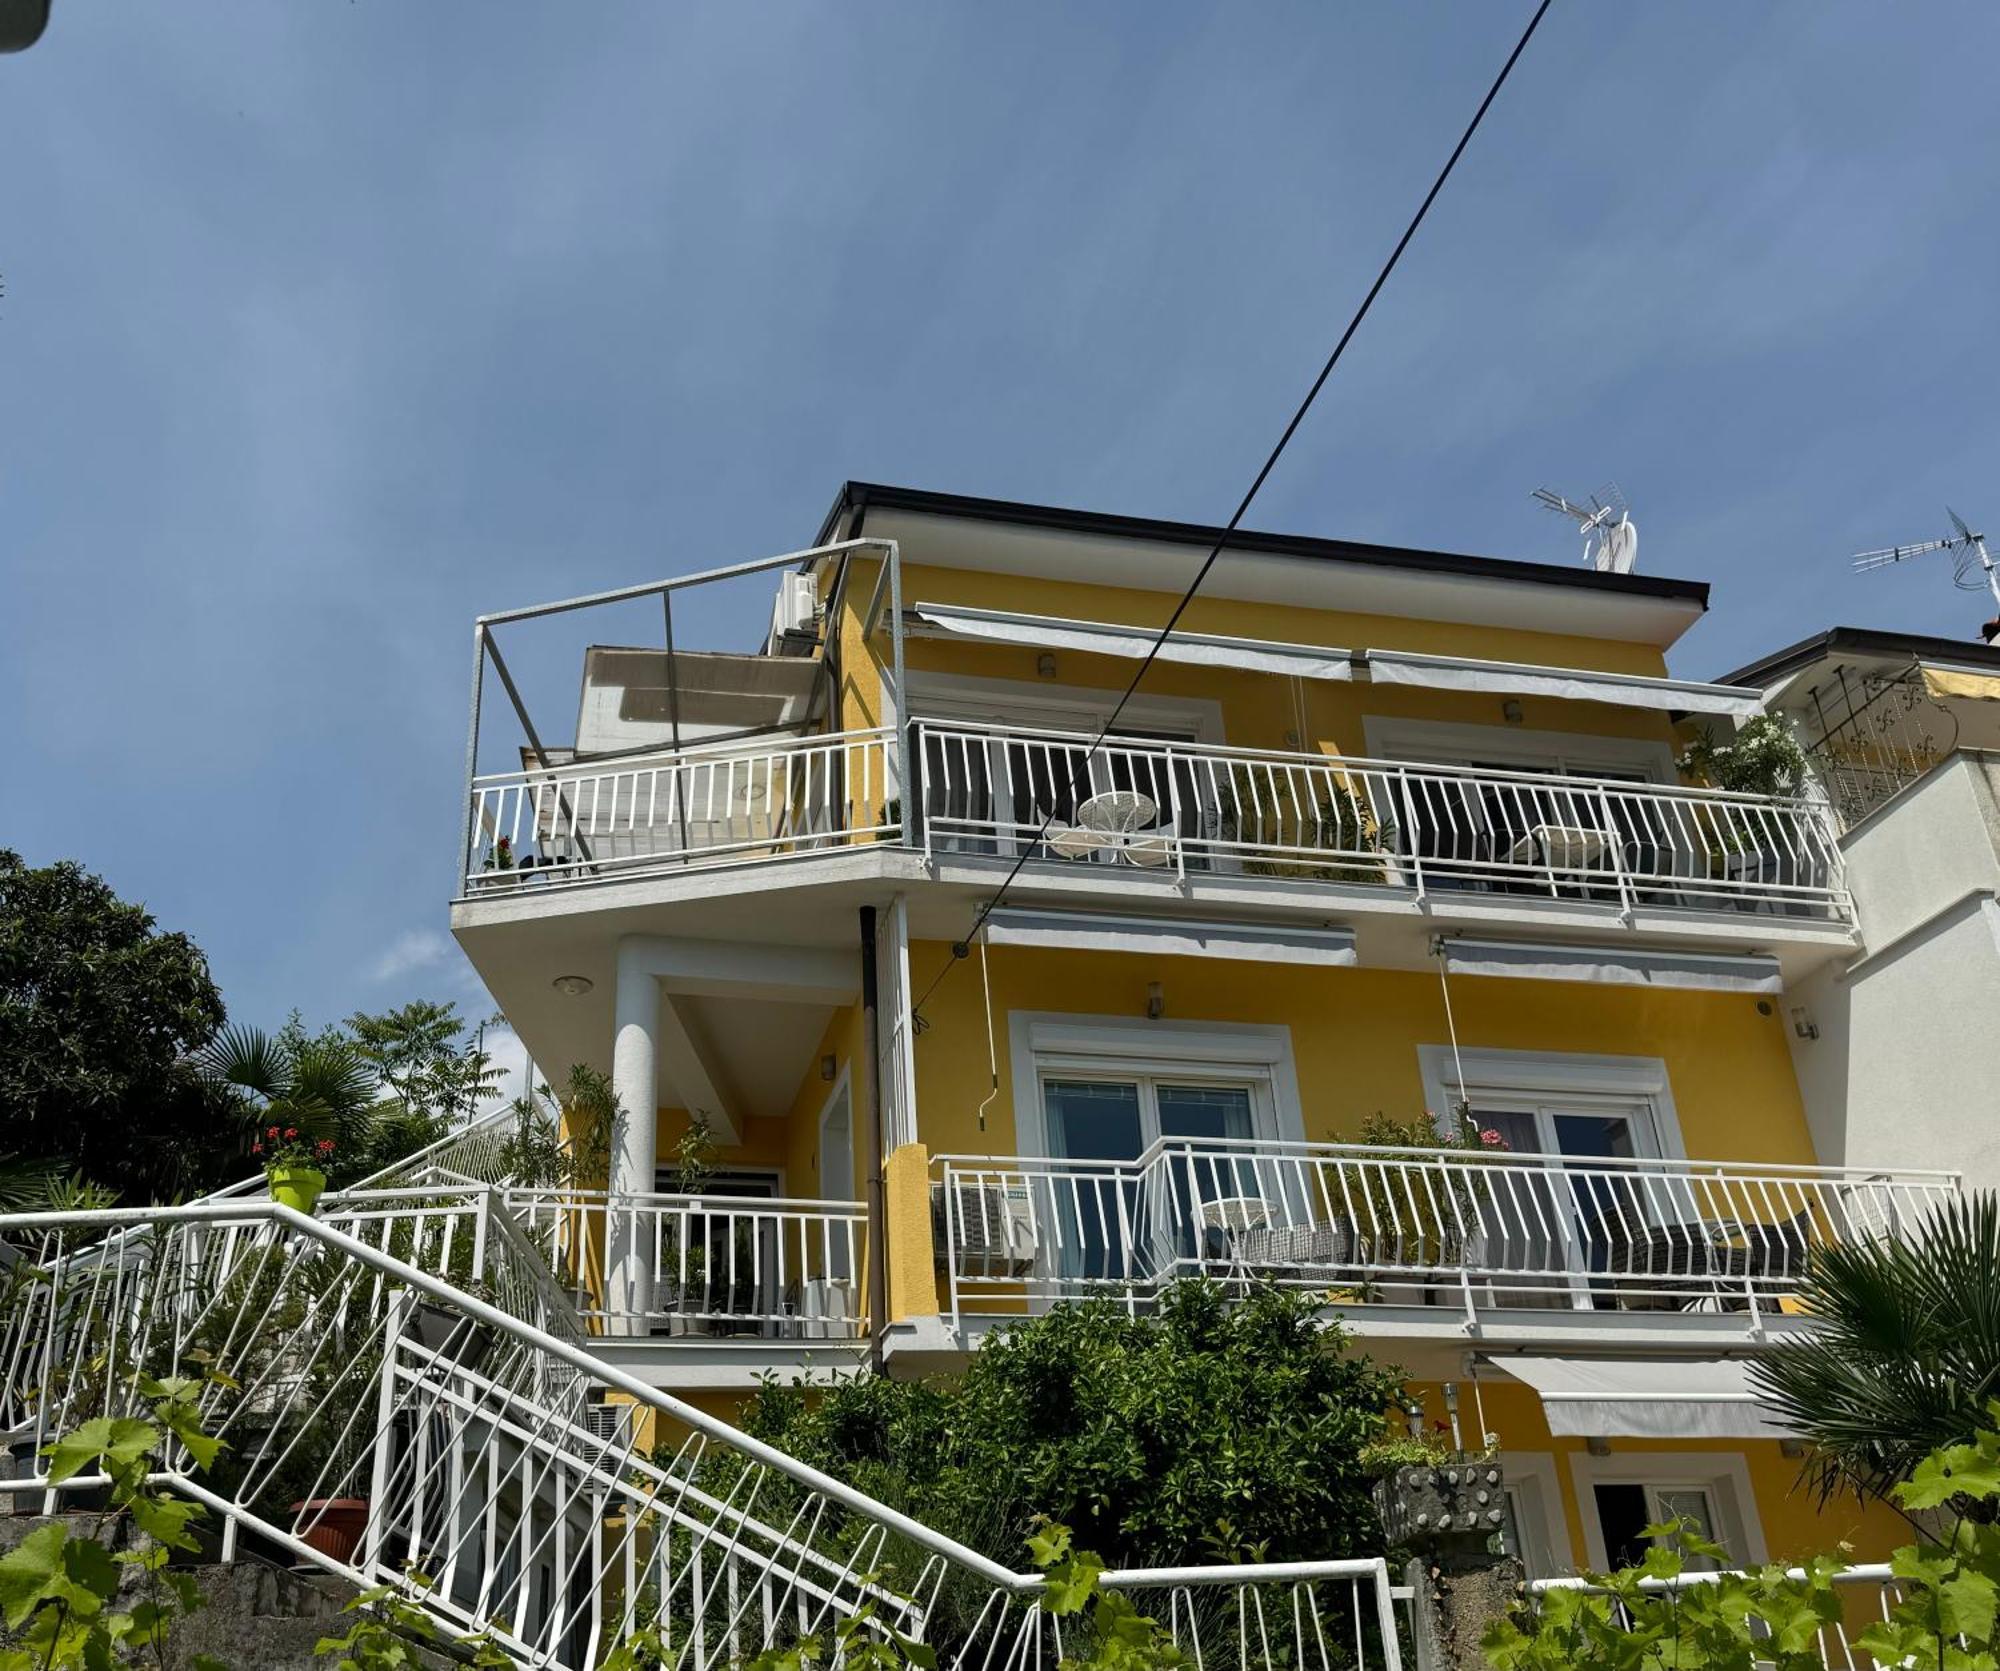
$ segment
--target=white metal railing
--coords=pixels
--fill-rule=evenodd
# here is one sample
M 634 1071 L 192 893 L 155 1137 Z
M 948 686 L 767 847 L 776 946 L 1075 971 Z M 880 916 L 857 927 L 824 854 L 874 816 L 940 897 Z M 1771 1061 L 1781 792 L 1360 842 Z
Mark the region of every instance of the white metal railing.
M 1829 1244 L 1904 1234 L 1962 1187 L 1955 1173 L 1383 1148 L 1357 1145 L 1164 1140 L 1133 1163 L 945 1156 L 936 1160 L 935 1227 L 955 1313 L 1106 1292 L 1137 1301 L 1176 1276 L 1195 1275 L 1342 1291 L 1355 1303 L 1441 1303 L 1461 1307 L 1769 1311 L 1801 1286 L 1814 1250 Z
M 1269 876 L 1311 881 L 1522 894 L 1641 907 L 1743 909 L 1851 920 L 1834 833 L 1823 806 L 1806 801 L 1617 780 L 1118 739 L 1092 752 L 1090 738 L 1062 732 L 918 720 L 913 755 L 924 852 L 1016 856 L 1033 843 L 1033 857 L 1059 863 Z
M 1873 1657 L 1855 1646 L 1855 1639 L 1872 1624 L 1887 1620 L 1904 1595 L 1904 1583 L 1887 1564 L 1860 1564 L 1836 1573 L 1830 1579 L 1841 1605 L 1840 1617 L 1823 1622 L 1816 1635 L 1817 1654 L 1827 1671 L 1879 1671 Z M 1719 1573 L 1690 1571 L 1669 1579 L 1642 1579 L 1641 1590 L 1663 1595 L 1717 1582 Z M 1529 1581 L 1529 1595 L 1537 1599 L 1551 1590 L 1583 1590 L 1602 1597 L 1610 1593 L 1584 1578 L 1542 1578 Z M 1624 1629 L 1630 1622 L 1622 1603 L 1611 1601 L 1608 1615 Z M 1785 1576 L 1801 1584 L 1807 1577 L 1803 1569 L 1791 1568 Z
M 552 885 L 659 869 L 786 858 L 893 833 L 900 825 L 891 730 L 875 729 L 796 739 L 697 747 L 476 777 L 471 788 L 471 848 L 464 857 L 467 893 L 485 895 L 525 886 Z
M 265 1201 L 174 1208 L 0 1216 L 0 1236 L 27 1250 L 0 1312 L 0 1399 L 17 1468 L 9 1492 L 46 1494 L 48 1507 L 104 1481 L 84 1475 L 56 1485 L 35 1470 L 41 1444 L 93 1417 L 143 1412 L 138 1379 L 186 1368 L 204 1372 L 203 1422 L 227 1447 L 206 1472 L 169 1442 L 153 1477 L 163 1487 L 204 1504 L 220 1522 L 220 1558 L 280 1553 L 362 1585 L 391 1584 L 453 1634 L 483 1633 L 520 1663 L 583 1671 L 634 1630 L 657 1632 L 663 1664 L 713 1671 L 851 1620 L 930 1643 L 948 1671 L 1056 1663 L 1064 1624 L 1039 1606 L 1040 1577 L 1014 1571 L 590 1355 L 588 1345 L 550 1333 L 354 1233 Z M 1147 1607 L 1199 1664 L 1250 1671 L 1401 1671 L 1397 1624 L 1385 1562 L 1375 1559 L 1111 1572 L 1107 1587 L 1160 1594 Z M 364 1499 L 366 1532 L 347 1554 L 319 1542 L 333 1502 Z M 398 1221 L 389 1206 L 347 1203 L 355 1225 Z M 606 1397 L 630 1402 L 631 1420 L 598 1421 Z
M 609 1195 L 599 1190 L 509 1188 L 502 1195 L 507 1208 L 538 1244 L 548 1247 L 576 1308 L 600 1327 L 628 1332 L 800 1339 L 850 1339 L 865 1333 L 866 1208 L 849 1201 L 655 1194 Z M 635 1250 L 637 1258 L 613 1261 L 605 1256 L 613 1246 Z
M 352 1186 L 352 1190 L 388 1189 L 435 1179 L 460 1182 L 504 1183 L 509 1180 L 514 1144 L 522 1117 L 518 1107 L 509 1105 L 478 1116 L 429 1145 L 403 1157 Z M 553 1123 L 539 1110 L 530 1109 L 527 1118 L 553 1130 Z

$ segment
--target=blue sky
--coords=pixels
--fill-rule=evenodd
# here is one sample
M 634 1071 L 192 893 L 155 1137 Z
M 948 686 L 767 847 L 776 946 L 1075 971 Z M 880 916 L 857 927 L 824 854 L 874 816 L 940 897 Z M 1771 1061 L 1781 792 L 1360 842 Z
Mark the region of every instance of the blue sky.
M 457 832 L 472 614 L 801 545 L 846 476 L 1204 521 L 1226 516 L 1527 15 L 1523 4 L 523 6 L 487 2 L 141 5 L 61 0 L 46 40 L 0 72 L 0 703 L 12 718 L 0 837 L 36 861 L 75 856 L 208 949 L 235 1015 L 260 1022 L 470 991 L 443 929 Z M 1847 552 L 1940 531 L 1944 502 L 1993 523 L 2000 175 L 1977 68 L 2000 60 L 2000 10 L 1979 3 L 1557 4 L 1516 78 L 1250 520 L 1265 527 L 1570 562 L 1577 545 L 1527 494 L 1621 481 L 1643 528 L 1642 567 L 1713 580 L 1716 610 L 1675 655 L 1676 672 L 1707 676 L 1834 621 L 1966 635 L 1981 616 L 1942 571 L 1851 578 Z

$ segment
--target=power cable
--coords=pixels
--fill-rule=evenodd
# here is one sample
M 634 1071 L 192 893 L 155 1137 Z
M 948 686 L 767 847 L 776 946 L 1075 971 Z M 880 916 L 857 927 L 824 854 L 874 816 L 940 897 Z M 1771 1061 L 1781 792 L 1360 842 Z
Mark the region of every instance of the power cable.
M 1072 797 L 1087 784 L 1088 768 L 1109 737 L 1125 708 L 1202 585 L 1295 434 L 1414 237 L 1553 2 L 1541 0 L 1419 206 L 1276 443 L 1144 657 L 1094 741 L 1084 753 L 1067 786 Z M 913 1006 L 918 1013 L 957 962 L 969 954 L 970 947 L 1051 827 L 1059 797 L 1052 795 L 1050 808 L 1032 838 L 1025 843 L 996 893 L 981 905 L 966 936 L 952 945 L 951 955 Z

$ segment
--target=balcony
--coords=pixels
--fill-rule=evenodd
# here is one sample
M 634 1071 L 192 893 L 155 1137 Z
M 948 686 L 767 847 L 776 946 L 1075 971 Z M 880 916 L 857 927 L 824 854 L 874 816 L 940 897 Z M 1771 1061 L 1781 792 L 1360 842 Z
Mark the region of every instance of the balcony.
M 933 862 L 1028 857 L 1035 866 L 1076 874 L 1092 866 L 1106 877 L 1261 878 L 1302 889 L 1381 889 L 1420 899 L 1450 894 L 1595 903 L 1621 909 L 1753 913 L 1845 925 L 1853 918 L 1826 809 L 1810 802 L 1618 780 L 1115 738 L 1093 752 L 1092 738 L 1074 733 L 916 720 L 903 736 L 880 729 L 617 757 L 478 777 L 472 783 L 464 888 L 469 898 L 711 868 L 763 866 L 883 843 Z
M 1957 1174 L 1363 1147 L 1356 1145 L 1166 1140 L 1132 1163 L 946 1156 L 935 1161 L 934 1232 L 952 1317 L 1020 1314 L 1058 1300 L 1107 1295 L 1137 1306 L 1181 1275 L 1327 1291 L 1344 1307 L 1443 1305 L 1465 1323 L 1502 1311 L 1742 1313 L 1749 1322 L 1785 1308 L 1818 1248 L 1901 1233 L 1961 1189 Z
M 594 1334 L 795 1341 L 846 1341 L 865 1336 L 866 1209 L 858 1202 L 653 1194 L 608 1196 L 602 1191 L 509 1186 L 500 1197 L 534 1245 L 546 1249 L 574 1308 Z

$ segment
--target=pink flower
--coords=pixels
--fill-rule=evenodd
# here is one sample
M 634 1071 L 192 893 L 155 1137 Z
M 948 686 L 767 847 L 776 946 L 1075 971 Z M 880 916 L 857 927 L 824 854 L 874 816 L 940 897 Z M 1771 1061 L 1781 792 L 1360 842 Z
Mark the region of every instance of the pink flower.
M 1485 1147 L 1498 1150 L 1507 1150 L 1509 1146 L 1502 1134 L 1498 1130 L 1489 1128 L 1480 1130 L 1479 1136 L 1481 1144 Z

